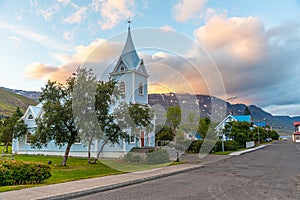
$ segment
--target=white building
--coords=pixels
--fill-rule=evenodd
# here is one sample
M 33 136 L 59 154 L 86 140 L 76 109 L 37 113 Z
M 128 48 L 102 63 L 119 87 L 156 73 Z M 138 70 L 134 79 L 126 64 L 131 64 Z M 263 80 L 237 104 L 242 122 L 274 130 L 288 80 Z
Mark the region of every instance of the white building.
M 118 81 L 119 88 L 125 95 L 125 103 L 136 103 L 147 106 L 148 104 L 148 75 L 146 68 L 142 59 L 140 59 L 135 49 L 130 30 L 130 25 L 129 27 L 126 41 L 121 55 L 114 69 L 110 74 L 111 77 Z M 66 146 L 59 148 L 54 142 L 50 142 L 47 146 L 40 149 L 35 149 L 31 148 L 30 135 L 34 134 L 37 127 L 35 121 L 35 120 L 43 115 L 42 104 L 38 104 L 37 106 L 29 106 L 24 114 L 23 118 L 28 127 L 28 133 L 24 136 L 13 140 L 13 153 L 20 154 L 33 154 L 56 155 L 64 155 Z M 155 132 L 148 132 L 145 130 L 141 130 L 139 134 L 139 139 L 126 142 L 124 140 L 120 140 L 120 144 L 115 144 L 114 146 L 106 145 L 101 156 L 104 157 L 113 157 L 115 158 L 125 154 L 134 147 L 155 147 Z M 69 156 L 87 156 L 87 146 L 79 142 L 72 145 Z M 101 144 L 101 141 L 94 141 L 91 150 L 92 157 L 96 155 Z

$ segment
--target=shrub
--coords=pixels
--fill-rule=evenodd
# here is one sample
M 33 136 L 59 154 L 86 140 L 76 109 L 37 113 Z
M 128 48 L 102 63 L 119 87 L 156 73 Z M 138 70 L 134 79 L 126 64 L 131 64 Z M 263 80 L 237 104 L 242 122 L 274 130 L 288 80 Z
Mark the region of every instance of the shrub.
M 170 162 L 170 160 L 169 155 L 167 151 L 163 149 L 158 149 L 160 150 L 149 151 L 151 152 L 146 153 L 146 163 L 149 164 L 160 164 Z
M 225 141 L 224 143 L 224 147 L 225 151 L 234 151 L 238 149 L 238 145 L 236 141 L 232 140 L 228 140 L 230 141 Z
M 31 184 L 39 183 L 51 177 L 50 168 L 49 166 L 37 163 L 29 162 L 22 162 L 11 160 L 13 161 L 0 161 L 0 186 L 9 185 Z
M 199 153 L 201 147 L 203 143 L 203 140 L 194 140 L 186 151 L 186 152 L 191 153 Z
M 143 162 L 143 158 L 141 156 L 137 155 L 132 152 L 128 152 L 124 157 L 124 161 L 130 163 L 141 163 Z

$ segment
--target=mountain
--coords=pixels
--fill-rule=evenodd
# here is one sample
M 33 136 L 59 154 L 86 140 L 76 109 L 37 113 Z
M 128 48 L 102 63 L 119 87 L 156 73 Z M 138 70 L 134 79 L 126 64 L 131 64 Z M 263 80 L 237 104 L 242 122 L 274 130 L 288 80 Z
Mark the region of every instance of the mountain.
M 26 110 L 29 105 L 36 105 L 37 103 L 37 101 L 28 98 L 21 95 L 17 94 L 16 93 L 3 88 L 0 88 L 0 118 L 6 117 L 11 115 L 16 109 L 18 107 L 20 107 L 23 112 Z
M 218 98 L 200 94 L 194 95 L 189 94 L 185 93 L 168 93 L 164 94 L 148 94 L 148 101 L 151 106 L 160 105 L 155 109 L 159 109 L 158 116 L 157 115 L 158 120 L 164 121 L 164 114 L 167 107 L 178 105 L 184 110 L 188 110 L 195 109 L 195 106 L 199 107 L 200 116 L 205 117 L 212 117 L 212 110 L 216 113 L 213 113 L 214 118 L 220 120 L 226 117 L 221 114 L 225 111 L 225 115 L 232 113 L 235 115 L 243 115 L 245 109 L 247 105 L 243 104 L 231 104 L 223 100 Z M 11 89 L 0 87 L 0 115 L 8 116 L 14 111 L 17 106 L 24 109 L 29 105 L 35 105 L 41 93 L 34 91 L 27 91 Z M 284 133 L 292 133 L 294 129 L 293 122 L 296 121 L 300 121 L 300 117 L 278 116 L 274 116 L 260 108 L 254 105 L 248 106 L 252 117 L 252 122 L 265 122 L 269 125 L 274 129 Z M 187 113 L 183 113 L 183 117 L 187 115 Z
M 158 119 L 163 121 L 165 110 L 170 106 L 180 106 L 184 110 L 188 111 L 196 109 L 199 107 L 199 112 L 201 117 L 212 117 L 212 109 L 214 112 L 213 117 L 216 121 L 220 121 L 227 115 L 231 113 L 234 115 L 243 115 L 247 105 L 243 104 L 231 104 L 220 99 L 206 95 L 177 94 L 173 93 L 168 93 L 166 94 L 148 94 L 148 101 L 151 106 L 154 106 L 159 109 L 157 113 L 159 113 L 157 117 Z M 254 105 L 247 106 L 250 111 L 253 122 L 265 122 L 280 133 L 292 133 L 294 129 L 293 122 L 296 121 L 300 121 L 300 117 L 278 116 L 274 116 L 260 108 Z M 182 113 L 184 119 L 188 113 Z
M 41 92 L 33 91 L 27 91 L 15 89 L 11 89 L 3 87 L 0 87 L 2 89 L 18 94 L 28 98 L 31 99 L 38 101 L 39 98 L 41 94 Z

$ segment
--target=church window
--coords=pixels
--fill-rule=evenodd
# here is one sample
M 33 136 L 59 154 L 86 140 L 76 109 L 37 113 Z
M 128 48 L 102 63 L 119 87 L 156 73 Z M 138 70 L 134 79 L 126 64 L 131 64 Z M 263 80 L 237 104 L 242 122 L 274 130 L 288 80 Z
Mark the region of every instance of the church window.
M 121 81 L 123 82 L 120 82 L 119 89 L 121 93 L 121 94 L 125 94 L 126 90 L 125 82 Z
M 29 114 L 27 119 L 30 120 L 32 120 L 33 119 L 33 115 L 31 114 Z
M 139 94 L 139 95 L 143 95 L 143 84 L 141 83 L 140 82 L 138 90 Z
M 27 144 L 31 144 L 31 140 L 32 136 L 31 132 L 27 132 L 25 136 L 25 143 Z
M 81 142 L 80 137 L 76 137 L 74 143 L 75 144 L 81 144 Z

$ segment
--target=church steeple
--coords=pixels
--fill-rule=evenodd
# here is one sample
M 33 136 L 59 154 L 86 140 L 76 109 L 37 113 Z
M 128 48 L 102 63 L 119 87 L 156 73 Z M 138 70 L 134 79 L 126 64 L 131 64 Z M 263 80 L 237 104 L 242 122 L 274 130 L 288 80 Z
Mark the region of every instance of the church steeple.
M 120 57 L 123 62 L 127 65 L 128 68 L 133 69 L 137 69 L 141 61 L 141 59 L 139 58 L 137 53 L 131 36 L 130 25 L 132 22 L 130 19 L 127 21 L 129 25 L 128 28 L 128 30 L 126 42 L 123 48 L 122 53 Z
M 148 79 L 149 75 L 148 74 L 145 66 L 143 60 L 139 58 L 132 39 L 130 27 L 131 21 L 130 19 L 127 21 L 129 25 L 128 28 L 127 38 L 121 54 L 118 60 L 114 69 L 110 74 L 110 76 L 117 81 L 121 92 L 124 94 L 124 98 L 125 102 L 130 103 L 148 104 Z

